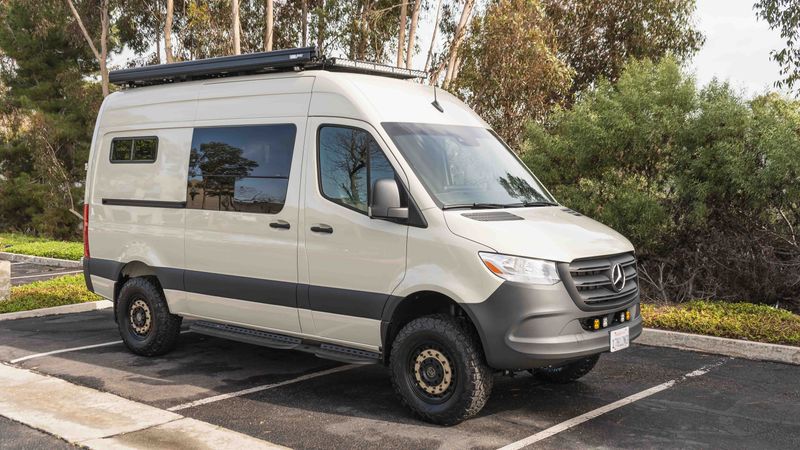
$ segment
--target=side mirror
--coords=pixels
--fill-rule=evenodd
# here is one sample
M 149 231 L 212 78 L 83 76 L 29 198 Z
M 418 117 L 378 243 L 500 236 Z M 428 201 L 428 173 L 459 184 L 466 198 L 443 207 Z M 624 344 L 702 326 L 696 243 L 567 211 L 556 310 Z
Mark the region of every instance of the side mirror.
M 376 181 L 373 186 L 372 197 L 372 203 L 370 207 L 370 217 L 374 218 L 395 219 L 408 219 L 409 211 L 407 207 L 401 207 L 400 189 L 395 179 L 389 178 L 384 178 Z

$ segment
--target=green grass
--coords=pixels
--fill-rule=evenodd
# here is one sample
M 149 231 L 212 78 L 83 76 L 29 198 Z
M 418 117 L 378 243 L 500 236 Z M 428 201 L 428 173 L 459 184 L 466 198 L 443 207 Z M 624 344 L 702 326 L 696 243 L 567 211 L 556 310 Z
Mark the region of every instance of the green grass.
M 0 301 L 0 313 L 7 313 L 79 303 L 101 300 L 99 296 L 87 290 L 85 284 L 83 276 L 79 274 L 60 277 L 48 280 L 39 281 L 24 285 L 12 287 L 11 298 L 6 301 Z
M 645 326 L 654 328 L 769 343 L 800 346 L 800 316 L 788 311 L 768 306 L 749 303 L 733 303 L 713 301 L 695 300 L 684 304 L 674 305 L 664 305 L 642 304 L 642 312 Z
M 16 233 L 0 233 L 0 251 L 27 255 L 47 257 L 71 260 L 79 260 L 83 255 L 83 242 L 58 241 L 35 237 Z

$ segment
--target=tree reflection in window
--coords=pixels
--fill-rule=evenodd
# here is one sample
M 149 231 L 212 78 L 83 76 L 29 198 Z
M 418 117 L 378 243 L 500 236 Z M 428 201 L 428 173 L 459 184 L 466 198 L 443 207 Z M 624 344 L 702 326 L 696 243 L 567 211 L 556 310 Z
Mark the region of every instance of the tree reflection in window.
M 536 188 L 530 185 L 528 181 L 521 177 L 513 175 L 507 172 L 505 177 L 499 177 L 498 181 L 503 188 L 505 189 L 509 196 L 514 198 L 522 202 L 545 202 L 550 200 L 543 196 L 541 192 Z
M 294 125 L 261 125 L 255 126 L 209 128 L 199 128 L 195 130 L 190 154 L 188 180 L 188 208 L 195 209 L 266 213 L 274 214 L 281 210 L 285 200 L 296 129 Z
M 323 195 L 330 200 L 363 212 L 368 212 L 369 188 L 376 180 L 383 178 L 394 178 L 394 171 L 374 138 L 367 131 L 347 127 L 325 126 L 319 130 L 319 165 L 321 188 Z

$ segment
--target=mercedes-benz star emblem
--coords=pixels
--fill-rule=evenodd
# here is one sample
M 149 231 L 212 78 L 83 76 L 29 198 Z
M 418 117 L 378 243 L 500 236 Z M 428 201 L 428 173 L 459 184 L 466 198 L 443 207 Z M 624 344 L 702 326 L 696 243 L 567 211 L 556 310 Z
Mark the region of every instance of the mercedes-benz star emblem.
M 611 279 L 613 288 L 616 292 L 620 292 L 625 286 L 626 281 L 625 277 L 624 272 L 620 264 L 614 264 L 611 271 Z

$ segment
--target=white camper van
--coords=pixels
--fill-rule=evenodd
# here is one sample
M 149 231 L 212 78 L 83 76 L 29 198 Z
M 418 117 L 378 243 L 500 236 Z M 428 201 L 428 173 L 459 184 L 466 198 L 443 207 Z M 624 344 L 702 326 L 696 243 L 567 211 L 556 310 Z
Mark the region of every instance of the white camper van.
M 385 363 L 402 402 L 423 419 L 445 425 L 457 423 L 479 412 L 490 394 L 495 372 L 528 370 L 541 379 L 560 383 L 572 381 L 591 371 L 601 353 L 623 349 L 642 331 L 634 247 L 619 233 L 559 204 L 485 122 L 453 95 L 413 81 L 420 73 L 403 69 L 322 57 L 312 47 L 116 71 L 110 79 L 125 88 L 105 98 L 97 120 L 88 168 L 85 204 L 85 277 L 89 289 L 113 301 L 122 339 L 137 355 L 161 355 L 175 346 L 184 317 L 193 331 L 271 347 L 303 351 L 348 363 Z

